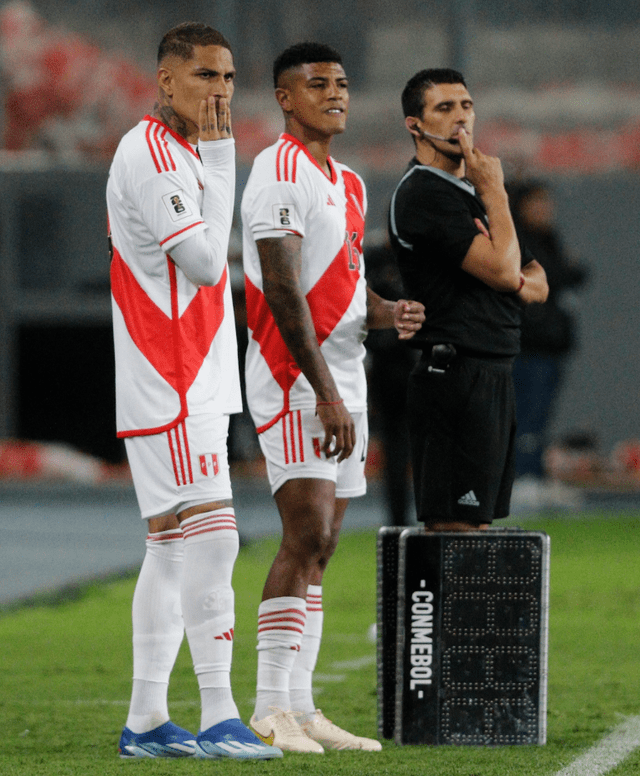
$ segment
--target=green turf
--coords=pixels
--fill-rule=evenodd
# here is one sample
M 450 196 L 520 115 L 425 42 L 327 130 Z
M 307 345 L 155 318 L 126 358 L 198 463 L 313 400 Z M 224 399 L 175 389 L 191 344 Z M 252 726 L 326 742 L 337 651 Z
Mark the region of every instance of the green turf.
M 129 579 L 89 587 L 73 600 L 68 597 L 57 605 L 36 605 L 6 612 L 0 619 L 1 668 L 0 707 L 4 742 L 0 770 L 4 776 L 115 774 L 132 767 L 139 774 L 199 774 L 214 768 L 232 774 L 249 769 L 255 774 L 406 774 L 423 776 L 519 776 L 555 774 L 627 716 L 640 715 L 640 663 L 638 656 L 640 609 L 640 516 L 602 516 L 527 521 L 525 528 L 546 530 L 551 536 L 551 591 L 548 743 L 545 747 L 457 748 L 400 747 L 385 741 L 383 753 L 330 752 L 323 756 L 285 755 L 284 760 L 261 763 L 216 763 L 196 761 L 147 761 L 125 764 L 116 757 L 117 740 L 126 716 L 131 674 L 130 605 L 135 580 Z M 375 648 L 366 635 L 375 618 L 375 531 L 345 534 L 324 580 L 325 636 L 317 671 L 317 705 L 334 721 L 361 735 L 376 735 Z M 255 617 L 263 581 L 277 544 L 271 539 L 242 548 L 235 573 L 237 621 L 232 683 L 240 711 L 245 721 L 251 713 L 255 679 Z M 188 650 L 184 644 L 171 682 L 170 705 L 174 722 L 196 730 L 199 720 L 197 686 L 191 670 Z M 636 750 L 611 776 L 629 776 L 640 771 L 640 750 Z M 362 659 L 359 669 L 342 666 L 341 662 Z

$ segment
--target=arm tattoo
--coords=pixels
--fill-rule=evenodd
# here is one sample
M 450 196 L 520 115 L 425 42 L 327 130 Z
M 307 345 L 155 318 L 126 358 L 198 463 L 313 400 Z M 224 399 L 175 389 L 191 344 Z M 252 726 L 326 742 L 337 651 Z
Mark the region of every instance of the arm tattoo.
M 299 282 L 301 263 L 300 236 L 288 235 L 282 238 L 267 238 L 260 240 L 258 244 L 262 268 L 264 293 L 284 341 L 290 353 L 317 393 L 329 396 L 337 395 L 337 389 L 320 349 L 312 316 Z
M 289 248 L 286 238 L 264 239 L 260 248 L 265 293 L 277 323 L 289 345 L 294 347 L 305 342 L 305 323 L 309 323 L 308 312 L 304 303 L 304 298 L 297 282 L 297 270 L 296 265 L 299 259 L 295 251 Z

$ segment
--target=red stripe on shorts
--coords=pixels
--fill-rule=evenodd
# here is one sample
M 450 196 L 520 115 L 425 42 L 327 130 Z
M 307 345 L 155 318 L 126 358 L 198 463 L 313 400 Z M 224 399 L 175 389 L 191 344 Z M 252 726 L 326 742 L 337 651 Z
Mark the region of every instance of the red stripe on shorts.
M 283 448 L 285 465 L 289 463 L 289 457 L 287 439 L 286 429 L 287 415 L 285 415 L 282 419 Z
M 302 425 L 301 413 L 298 409 L 297 413 L 298 429 L 298 433 L 300 453 L 300 460 L 303 464 L 304 460 L 304 447 Z
M 183 434 L 185 455 L 187 464 L 188 474 L 188 481 L 191 485 L 194 482 L 190 451 L 185 421 L 182 421 L 181 426 Z
M 193 473 L 191 464 L 190 455 L 185 423 L 183 421 L 176 427 L 168 431 L 167 434 L 176 483 L 179 486 L 193 483 Z
M 181 485 L 176 457 L 172 435 L 173 429 L 170 429 L 167 433 L 168 440 L 171 456 L 175 479 L 177 485 Z
M 292 462 L 295 463 L 297 462 L 296 446 L 295 442 L 294 425 L 294 413 L 290 413 L 288 417 L 289 417 L 289 432 L 291 444 L 292 454 Z

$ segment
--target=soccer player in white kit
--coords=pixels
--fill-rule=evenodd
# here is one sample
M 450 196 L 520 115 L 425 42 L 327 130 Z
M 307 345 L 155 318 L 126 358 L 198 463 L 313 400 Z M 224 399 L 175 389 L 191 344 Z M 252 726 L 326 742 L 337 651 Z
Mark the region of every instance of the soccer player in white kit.
M 366 492 L 364 472 L 367 442 L 366 385 L 363 342 L 367 328 L 397 327 L 401 339 L 411 338 L 424 318 L 422 305 L 404 300 L 395 303 L 381 299 L 366 286 L 362 256 L 366 195 L 362 178 L 329 156 L 331 138 L 344 130 L 349 100 L 347 79 L 338 53 L 323 44 L 305 43 L 288 48 L 274 62 L 275 95 L 285 117 L 285 132 L 256 158 L 242 200 L 243 246 L 249 339 L 246 361 L 247 398 L 265 456 L 270 484 L 283 524 L 283 539 L 268 576 L 258 614 L 258 665 L 256 706 L 250 725 L 262 739 L 290 751 L 322 753 L 325 748 L 379 751 L 380 742 L 354 735 L 331 723 L 315 706 L 310 688 L 322 633 L 322 576 L 335 547 L 349 498 Z
M 241 410 L 238 363 L 227 255 L 235 192 L 235 153 L 228 108 L 233 94 L 235 70 L 229 44 L 219 32 L 203 24 L 187 23 L 170 30 L 161 41 L 158 56 L 158 100 L 152 116 L 147 116 L 122 139 L 113 161 L 106 190 L 112 252 L 111 275 L 116 366 L 117 432 L 125 442 L 142 517 L 148 521 L 147 548 L 133 600 L 133 688 L 128 717 L 118 746 L 121 758 L 197 756 L 201 758 L 264 759 L 283 756 L 279 749 L 264 744 L 240 720 L 229 682 L 234 626 L 234 599 L 231 577 L 239 546 L 227 461 L 228 414 Z M 167 700 L 168 682 L 185 629 L 201 694 L 201 728 L 197 736 L 170 721 Z

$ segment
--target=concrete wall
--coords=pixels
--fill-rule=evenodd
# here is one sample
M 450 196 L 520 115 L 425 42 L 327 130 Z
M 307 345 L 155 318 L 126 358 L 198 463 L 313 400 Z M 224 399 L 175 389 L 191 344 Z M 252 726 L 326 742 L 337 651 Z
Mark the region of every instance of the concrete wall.
M 602 442 L 604 450 L 609 450 L 617 441 L 640 436 L 640 272 L 639 260 L 640 240 L 640 176 L 582 178 L 556 181 L 559 221 L 568 247 L 589 264 L 592 274 L 590 284 L 580 296 L 580 348 L 569 361 L 567 379 L 561 393 L 553 424 L 556 432 L 577 427 L 594 429 Z

